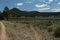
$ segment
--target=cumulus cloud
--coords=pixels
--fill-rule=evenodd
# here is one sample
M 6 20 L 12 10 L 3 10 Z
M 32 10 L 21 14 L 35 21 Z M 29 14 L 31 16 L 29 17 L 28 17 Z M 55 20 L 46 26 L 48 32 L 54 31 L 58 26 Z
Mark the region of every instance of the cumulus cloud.
M 36 7 L 34 10 L 42 12 L 50 9 L 50 8 L 51 7 L 46 4 L 37 4 L 35 5 Z
M 37 4 L 34 6 L 39 7 L 46 7 L 48 5 L 46 4 Z
M 22 4 L 24 3 L 18 3 L 15 5 L 20 6 L 24 5 Z
M 21 8 L 19 7 L 23 5 L 23 3 L 16 3 L 16 7 L 19 8 Z

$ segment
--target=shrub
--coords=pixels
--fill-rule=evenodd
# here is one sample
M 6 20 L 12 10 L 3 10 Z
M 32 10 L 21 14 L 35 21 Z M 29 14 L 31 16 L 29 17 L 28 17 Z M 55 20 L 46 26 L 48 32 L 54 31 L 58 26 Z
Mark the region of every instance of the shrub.
M 55 38 L 56 37 L 60 37 L 60 26 L 59 26 L 55 28 L 54 33 Z
M 50 26 L 48 29 L 48 32 L 52 32 L 52 28 Z

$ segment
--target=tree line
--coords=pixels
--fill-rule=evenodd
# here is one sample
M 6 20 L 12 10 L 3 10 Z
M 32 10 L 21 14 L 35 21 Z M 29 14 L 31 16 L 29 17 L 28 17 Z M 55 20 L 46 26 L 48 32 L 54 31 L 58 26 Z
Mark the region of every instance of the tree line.
M 40 16 L 43 17 L 51 17 L 52 16 L 57 17 L 55 16 L 60 17 L 60 12 L 44 12 L 32 11 L 22 11 L 16 8 L 14 8 L 10 9 L 6 6 L 3 11 L 2 13 L 0 10 L 0 19 L 7 19 L 7 21 L 9 17 L 23 17 L 21 16 L 28 17 L 37 17 L 35 16 L 40 17 Z

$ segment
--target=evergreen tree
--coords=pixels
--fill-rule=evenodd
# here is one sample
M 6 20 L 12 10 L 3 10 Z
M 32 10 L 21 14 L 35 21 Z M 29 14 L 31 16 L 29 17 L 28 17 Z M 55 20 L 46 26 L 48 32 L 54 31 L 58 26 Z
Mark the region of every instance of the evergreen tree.
M 9 8 L 6 6 L 3 11 L 3 12 L 5 19 L 7 19 L 8 20 L 10 12 Z

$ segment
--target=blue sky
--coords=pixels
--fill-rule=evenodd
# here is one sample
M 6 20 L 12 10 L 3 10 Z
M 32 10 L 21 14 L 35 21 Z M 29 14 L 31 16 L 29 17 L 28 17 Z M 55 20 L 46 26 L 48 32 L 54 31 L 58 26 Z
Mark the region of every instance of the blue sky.
M 0 0 L 0 10 L 2 11 L 6 5 L 7 6 L 10 8 L 10 9 L 15 7 L 21 10 L 29 11 L 33 11 L 46 12 L 60 12 L 60 0 Z

